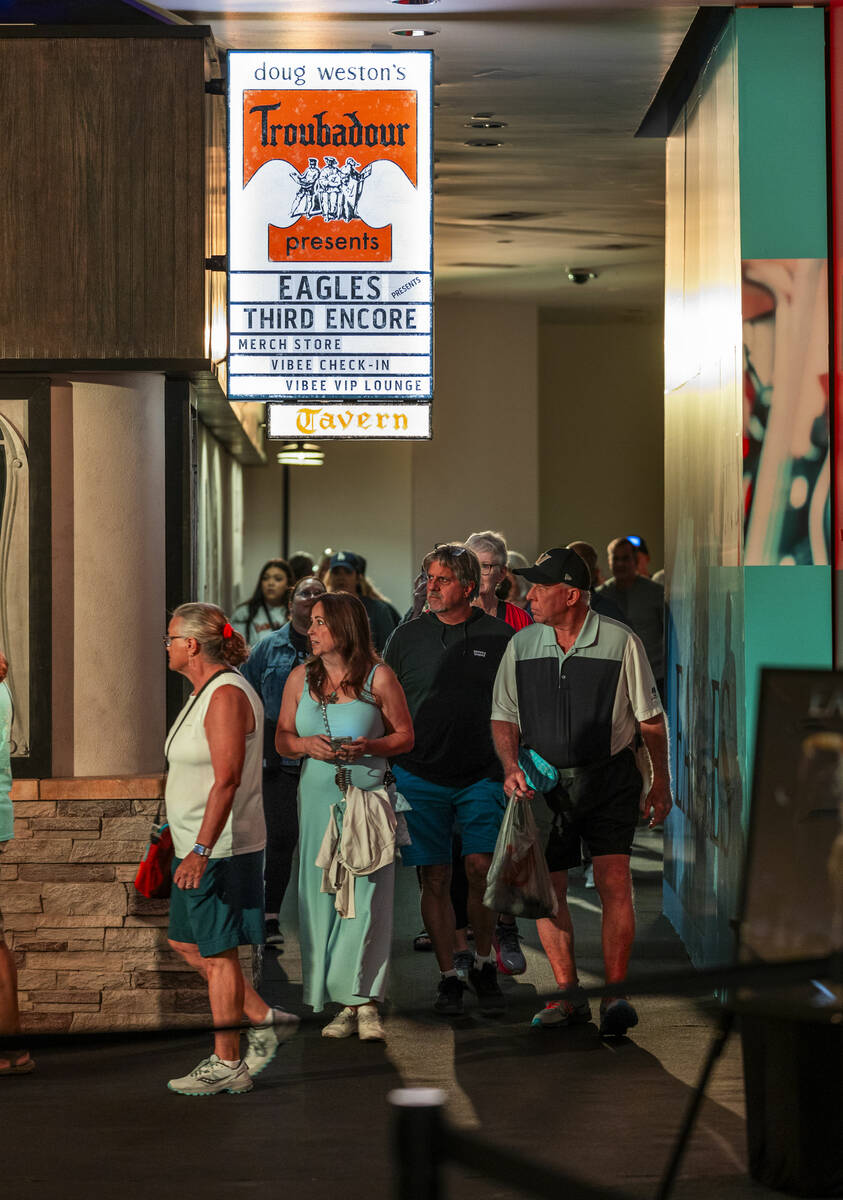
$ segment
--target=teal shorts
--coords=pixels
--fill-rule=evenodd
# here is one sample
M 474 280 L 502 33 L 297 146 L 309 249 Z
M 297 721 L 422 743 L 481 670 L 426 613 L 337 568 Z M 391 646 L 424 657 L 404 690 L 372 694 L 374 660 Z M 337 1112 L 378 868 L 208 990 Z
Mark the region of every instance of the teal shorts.
M 455 831 L 461 835 L 463 855 L 493 853 L 505 808 L 502 782 L 489 779 L 481 779 L 462 787 L 435 784 L 410 773 L 398 766 L 392 766 L 396 786 L 413 808 L 405 814 L 411 841 L 410 845 L 401 847 L 401 858 L 404 865 L 415 866 L 450 864 L 452 860 L 452 838 Z
M 174 884 L 171 891 L 168 935 L 170 940 L 196 945 L 202 957 L 209 957 L 243 945 L 263 945 L 265 936 L 264 923 L 264 905 L 263 850 L 224 858 L 210 859 L 197 889 L 181 889 Z M 182 860 L 174 857 L 173 872 Z

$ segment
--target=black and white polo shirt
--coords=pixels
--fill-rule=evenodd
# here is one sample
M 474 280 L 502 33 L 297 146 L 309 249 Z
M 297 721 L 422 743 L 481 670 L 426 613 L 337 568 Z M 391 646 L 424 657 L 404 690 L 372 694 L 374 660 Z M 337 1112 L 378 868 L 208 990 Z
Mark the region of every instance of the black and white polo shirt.
M 635 721 L 644 721 L 664 712 L 642 642 L 627 626 L 590 610 L 572 648 L 564 654 L 550 625 L 535 624 L 518 632 L 509 642 L 495 679 L 491 718 L 519 725 L 523 742 L 559 768 L 584 766 L 604 760 L 635 744 Z

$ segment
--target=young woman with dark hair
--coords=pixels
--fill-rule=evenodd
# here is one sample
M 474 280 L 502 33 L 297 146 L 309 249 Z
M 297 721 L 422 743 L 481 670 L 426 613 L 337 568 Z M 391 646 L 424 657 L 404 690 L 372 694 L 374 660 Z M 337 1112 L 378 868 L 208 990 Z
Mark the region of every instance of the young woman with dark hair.
M 282 558 L 275 558 L 267 561 L 261 569 L 255 589 L 250 599 L 239 605 L 232 615 L 232 624 L 250 646 L 254 646 L 264 637 L 280 628 L 287 622 L 289 597 L 294 581 L 294 574 L 288 562 Z
M 374 652 L 367 614 L 359 598 L 346 592 L 323 595 L 313 606 L 309 633 L 313 658 L 292 672 L 284 691 L 276 734 L 276 749 L 285 757 L 305 759 L 299 788 L 300 822 L 299 917 L 305 1002 L 318 1012 L 332 999 L 343 1007 L 323 1031 L 323 1036 L 342 1039 L 357 1032 L 362 1041 L 384 1039 L 376 1002 L 384 998 L 391 941 L 395 864 L 391 859 L 370 872 L 356 875 L 353 881 L 353 913 L 340 914 L 341 896 L 322 889 L 323 868 L 314 864 L 323 855 L 325 834 L 334 820 L 340 838 L 348 808 L 363 792 L 383 792 L 388 758 L 411 750 L 414 737 L 406 699 L 394 673 Z

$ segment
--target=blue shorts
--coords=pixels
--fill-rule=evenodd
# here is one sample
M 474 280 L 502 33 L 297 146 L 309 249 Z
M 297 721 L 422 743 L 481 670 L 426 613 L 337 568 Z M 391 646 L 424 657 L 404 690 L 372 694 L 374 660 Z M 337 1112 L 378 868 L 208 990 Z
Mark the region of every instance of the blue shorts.
M 197 945 L 201 956 L 208 957 L 242 945 L 264 945 L 264 903 L 263 850 L 229 857 L 209 860 L 198 888 L 183 889 L 173 885 L 171 892 L 168 935 L 170 940 Z M 174 857 L 173 872 L 182 860 Z
M 452 838 L 454 830 L 461 834 L 463 856 L 477 853 L 493 854 L 505 808 L 502 782 L 483 778 L 462 788 L 436 784 L 420 778 L 397 766 L 392 766 L 397 787 L 412 806 L 412 811 L 405 814 L 411 841 L 411 845 L 400 848 L 403 864 L 413 866 L 450 864 L 452 859 Z

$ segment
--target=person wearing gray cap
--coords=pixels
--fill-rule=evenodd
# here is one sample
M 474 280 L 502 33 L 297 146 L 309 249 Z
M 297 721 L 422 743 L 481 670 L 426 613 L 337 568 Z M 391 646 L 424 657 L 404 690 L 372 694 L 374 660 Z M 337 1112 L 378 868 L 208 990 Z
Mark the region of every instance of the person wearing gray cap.
M 667 731 L 661 701 L 641 640 L 625 625 L 594 612 L 590 606 L 591 573 L 583 559 L 572 549 L 558 547 L 541 554 L 534 566 L 515 570 L 532 584 L 528 596 L 536 623 L 515 635 L 506 648 L 495 680 L 491 730 L 503 768 L 505 794 L 534 797 L 518 757 L 526 748 L 554 770 L 558 781 L 544 795 L 555 817 L 545 853 L 559 904 L 557 916 L 537 921 L 539 935 L 563 995 L 537 1014 L 532 1023 L 541 1028 L 572 1026 L 592 1019 L 588 999 L 580 994 L 574 952 L 574 932 L 566 897 L 568 871 L 579 865 L 581 838 L 589 844 L 593 858 L 595 883 L 603 906 L 602 941 L 606 983 L 617 984 L 625 978 L 635 930 L 629 855 L 639 815 L 652 815 L 650 825 L 662 822 L 672 806 L 667 753 Z M 626 998 L 618 996 L 601 1002 L 600 1036 L 622 1036 L 639 1018 Z M 639 725 L 653 765 L 653 784 L 642 799 L 642 782 L 633 750 Z
M 347 550 L 340 550 L 331 555 L 329 562 L 326 583 L 329 592 L 346 591 L 358 596 L 367 612 L 372 633 L 373 642 L 378 653 L 382 653 L 387 640 L 400 619 L 398 613 L 385 601 L 374 596 L 366 594 L 362 587 L 365 576 L 366 560 L 354 552 Z

